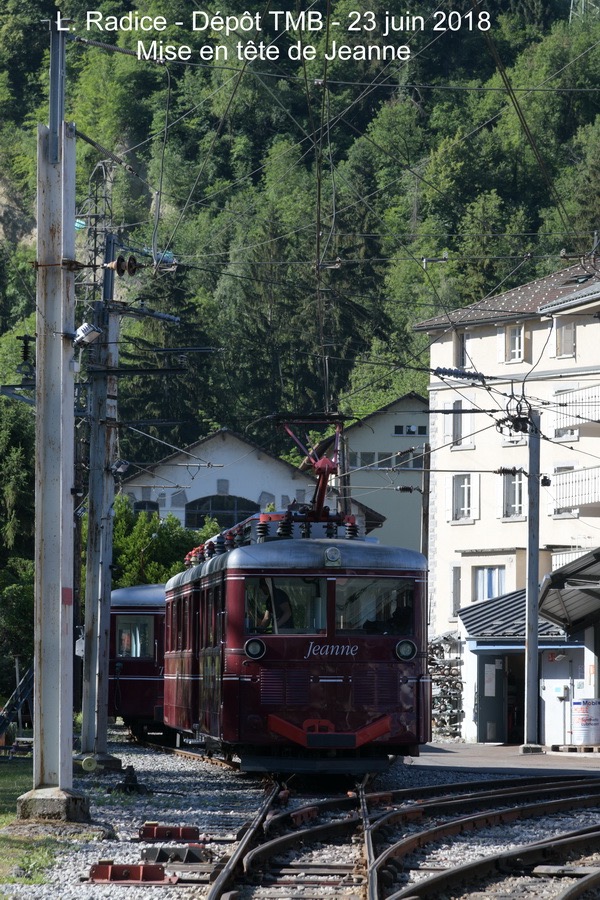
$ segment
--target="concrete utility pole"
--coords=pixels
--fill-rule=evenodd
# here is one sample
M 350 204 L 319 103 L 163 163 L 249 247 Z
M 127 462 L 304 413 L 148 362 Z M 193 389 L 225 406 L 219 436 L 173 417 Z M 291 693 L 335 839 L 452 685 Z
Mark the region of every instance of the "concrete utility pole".
M 88 524 L 82 714 L 81 757 L 93 756 L 104 765 L 114 763 L 117 767 L 121 763 L 107 753 L 107 737 L 108 671 L 113 523 L 114 477 L 110 468 L 116 457 L 117 377 L 109 371 L 117 368 L 118 358 L 118 319 L 110 310 L 114 287 L 114 270 L 105 266 L 102 301 L 94 302 L 94 324 L 102 333 L 95 346 L 95 364 L 88 367 L 91 380 Z M 105 264 L 112 262 L 114 254 L 114 236 L 109 233 L 106 239 Z
M 539 692 L 538 651 L 539 637 L 538 633 L 539 623 L 539 544 L 540 450 L 540 414 L 532 411 L 529 415 L 528 508 L 528 537 L 527 560 L 525 671 L 525 695 L 524 744 L 521 748 L 522 753 L 542 752 L 542 748 L 538 743 L 538 700 Z
M 34 743 L 33 790 L 17 799 L 17 814 L 22 818 L 85 820 L 89 818 L 89 801 L 72 789 L 73 685 L 73 558 L 74 400 L 74 274 L 65 261 L 74 259 L 75 176 L 75 140 L 73 127 L 64 122 L 65 37 L 54 20 L 51 24 L 49 128 L 38 126 L 37 344 L 35 489 L 36 507 L 35 536 L 35 622 Z

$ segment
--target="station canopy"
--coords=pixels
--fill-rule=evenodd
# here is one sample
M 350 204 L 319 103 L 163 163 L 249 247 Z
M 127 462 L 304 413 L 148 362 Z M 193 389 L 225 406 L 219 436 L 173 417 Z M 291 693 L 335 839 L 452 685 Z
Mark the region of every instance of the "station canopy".
M 600 547 L 566 564 L 545 576 L 540 586 L 539 609 L 540 615 L 564 628 L 569 633 L 597 623 L 600 619 Z

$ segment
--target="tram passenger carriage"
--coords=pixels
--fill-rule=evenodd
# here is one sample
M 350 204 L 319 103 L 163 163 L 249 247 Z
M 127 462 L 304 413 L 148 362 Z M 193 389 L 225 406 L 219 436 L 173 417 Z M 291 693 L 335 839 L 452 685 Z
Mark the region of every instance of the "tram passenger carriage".
M 431 691 L 427 668 L 426 561 L 421 554 L 360 539 L 351 527 L 348 538 L 327 537 L 334 532 L 330 522 L 297 523 L 289 513 L 254 515 L 233 533 L 222 534 L 202 549 L 205 558 L 169 580 L 166 587 L 164 723 L 206 745 L 207 751 L 240 758 L 242 770 L 278 772 L 334 772 L 358 774 L 384 769 L 392 756 L 419 755 L 419 745 L 431 739 Z M 276 525 L 280 536 L 267 534 Z
M 108 716 L 121 717 L 135 736 L 146 737 L 149 731 L 163 730 L 163 691 L 164 651 L 165 589 L 163 584 L 115 589 L 111 595 L 111 607 L 108 700 Z

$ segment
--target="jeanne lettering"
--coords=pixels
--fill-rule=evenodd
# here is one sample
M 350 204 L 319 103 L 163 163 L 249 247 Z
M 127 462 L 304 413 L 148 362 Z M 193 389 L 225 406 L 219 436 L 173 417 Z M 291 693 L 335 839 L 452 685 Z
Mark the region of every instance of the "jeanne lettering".
M 307 652 L 303 658 L 307 659 L 312 656 L 342 656 L 355 657 L 358 651 L 358 645 L 340 644 L 317 644 L 310 640 Z

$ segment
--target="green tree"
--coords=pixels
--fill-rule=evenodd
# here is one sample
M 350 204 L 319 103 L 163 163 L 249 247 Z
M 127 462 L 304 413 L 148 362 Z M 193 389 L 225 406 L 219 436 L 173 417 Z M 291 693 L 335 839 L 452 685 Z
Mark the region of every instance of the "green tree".
M 171 514 L 162 520 L 156 512 L 150 515 L 146 513 L 135 514 L 127 498 L 120 496 L 115 501 L 113 560 L 115 575 L 113 587 L 127 587 L 139 584 L 156 584 L 165 582 L 173 575 L 183 570 L 185 556 L 194 547 L 218 533 L 220 529 L 216 521 L 207 518 L 204 527 L 198 531 L 183 528 L 176 517 Z
M 30 407 L 21 402 L 0 397 L 0 566 L 13 556 L 33 558 L 34 521 L 34 418 Z

